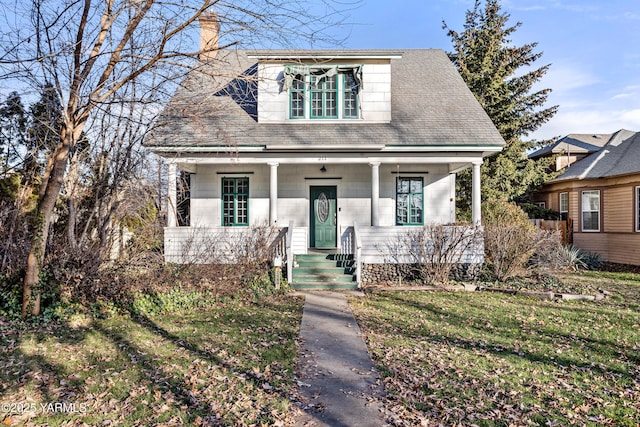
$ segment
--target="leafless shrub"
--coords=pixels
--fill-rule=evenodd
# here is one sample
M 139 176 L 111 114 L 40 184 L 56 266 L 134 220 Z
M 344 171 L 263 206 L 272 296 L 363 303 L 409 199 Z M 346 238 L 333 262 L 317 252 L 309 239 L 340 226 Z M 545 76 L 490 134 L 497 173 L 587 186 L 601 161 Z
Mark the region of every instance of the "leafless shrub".
M 191 227 L 183 229 L 176 229 L 179 234 L 173 247 L 168 247 L 164 249 L 172 252 L 169 259 L 177 263 L 186 265 L 201 264 L 258 265 L 265 265 L 272 261 L 278 249 L 276 245 L 282 229 L 264 224 L 244 228 L 234 227 L 217 228 L 207 227 Z
M 538 229 L 533 225 L 524 211 L 514 203 L 498 200 L 484 203 L 482 207 L 482 213 L 484 228 L 485 262 L 486 271 L 496 280 L 503 281 L 512 277 L 526 275 L 539 266 L 549 262 L 549 258 L 560 243 L 560 237 L 557 231 L 547 231 Z
M 503 281 L 512 277 L 525 275 L 533 268 L 538 268 L 543 265 L 549 265 L 560 242 L 559 234 L 555 231 L 547 231 L 517 224 L 510 224 L 500 223 L 486 225 L 484 236 L 486 260 L 485 261 L 489 271 L 496 280 Z
M 425 282 L 444 286 L 448 283 L 451 272 L 454 266 L 464 263 L 478 262 L 477 255 L 482 252 L 482 228 L 471 226 L 458 226 L 438 224 L 430 224 L 423 227 L 411 229 L 398 235 L 396 239 L 389 241 L 386 248 L 394 262 L 402 264 L 411 264 L 414 276 Z

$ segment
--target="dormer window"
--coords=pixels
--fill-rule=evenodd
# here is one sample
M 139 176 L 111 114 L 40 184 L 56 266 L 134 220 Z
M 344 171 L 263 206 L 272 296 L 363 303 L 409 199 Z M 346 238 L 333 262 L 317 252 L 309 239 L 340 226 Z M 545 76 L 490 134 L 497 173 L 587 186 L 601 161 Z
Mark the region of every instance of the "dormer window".
M 302 65 L 291 65 L 286 67 L 283 90 L 289 90 L 290 110 L 290 119 L 359 119 L 359 104 L 358 97 L 362 84 L 362 66 L 313 67 Z
M 310 75 L 311 107 L 311 118 L 338 118 L 337 97 L 337 77 L 335 74 L 331 76 L 320 76 Z

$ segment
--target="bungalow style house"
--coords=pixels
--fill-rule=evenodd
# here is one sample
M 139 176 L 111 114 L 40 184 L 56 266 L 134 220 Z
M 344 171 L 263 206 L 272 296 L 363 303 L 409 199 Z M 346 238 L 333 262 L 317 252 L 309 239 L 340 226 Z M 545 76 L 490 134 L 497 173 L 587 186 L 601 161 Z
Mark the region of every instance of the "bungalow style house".
M 613 135 L 611 134 L 570 134 L 530 154 L 528 157 L 535 160 L 544 157 L 555 156 L 555 162 L 553 166 L 553 171 L 559 171 L 581 159 L 599 150 L 605 144 L 606 144 Z
M 534 203 L 544 203 L 546 207 L 559 211 L 562 219 L 570 219 L 573 223 L 573 244 L 581 249 L 597 253 L 604 259 L 611 262 L 635 265 L 640 265 L 640 133 L 625 130 L 621 130 L 605 138 L 601 148 L 569 166 L 562 174 L 546 183 L 541 190 L 531 197 Z
M 349 276 L 345 288 L 374 280 L 374 267 L 390 263 L 389 254 L 385 254 L 384 242 L 414 226 L 455 223 L 455 173 L 473 167 L 473 222 L 480 224 L 480 167 L 484 158 L 503 149 L 504 141 L 443 50 L 429 49 L 401 50 L 282 50 L 258 51 L 220 50 L 206 58 L 185 79 L 161 115 L 147 146 L 168 162 L 169 210 L 168 224 L 164 231 L 165 261 L 181 263 L 193 247 L 201 248 L 204 236 L 241 233 L 263 223 L 280 228 L 281 255 L 293 285 L 314 287 L 322 281 L 341 282 L 328 271 L 330 266 Z M 175 215 L 176 197 L 176 171 L 190 173 L 190 224 L 178 227 Z M 464 263 L 482 263 L 482 246 L 464 256 Z M 329 252 L 327 265 L 320 265 L 311 255 L 323 250 Z

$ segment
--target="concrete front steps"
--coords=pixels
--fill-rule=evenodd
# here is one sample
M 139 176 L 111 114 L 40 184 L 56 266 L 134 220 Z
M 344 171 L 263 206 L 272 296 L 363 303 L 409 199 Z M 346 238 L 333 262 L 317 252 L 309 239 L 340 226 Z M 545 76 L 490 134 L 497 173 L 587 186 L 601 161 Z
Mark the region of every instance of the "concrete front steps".
M 308 290 L 312 289 L 325 290 L 350 290 L 357 289 L 357 284 L 354 277 L 355 269 L 352 255 L 338 254 L 306 254 L 304 255 L 295 255 L 294 259 L 292 288 L 299 290 Z

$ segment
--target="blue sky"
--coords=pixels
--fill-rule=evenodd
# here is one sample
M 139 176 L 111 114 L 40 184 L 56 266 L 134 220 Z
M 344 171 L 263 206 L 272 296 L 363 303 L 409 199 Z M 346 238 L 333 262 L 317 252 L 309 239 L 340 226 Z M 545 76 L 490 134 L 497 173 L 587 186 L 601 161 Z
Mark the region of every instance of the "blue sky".
M 623 128 L 640 132 L 640 2 L 636 0 L 502 0 L 502 10 L 510 14 L 509 24 L 522 23 L 512 38 L 515 45 L 538 42 L 536 51 L 544 54 L 535 67 L 551 64 L 550 70 L 537 87 L 553 89 L 547 105 L 559 105 L 559 110 L 555 117 L 530 137 L 536 139 L 550 138 L 571 133 L 609 133 Z M 474 0 L 361 0 L 358 8 L 350 12 L 350 33 L 345 43 L 345 48 L 440 48 L 449 52 L 453 45 L 442 28 L 442 21 L 455 30 L 462 30 L 466 10 L 473 8 Z

